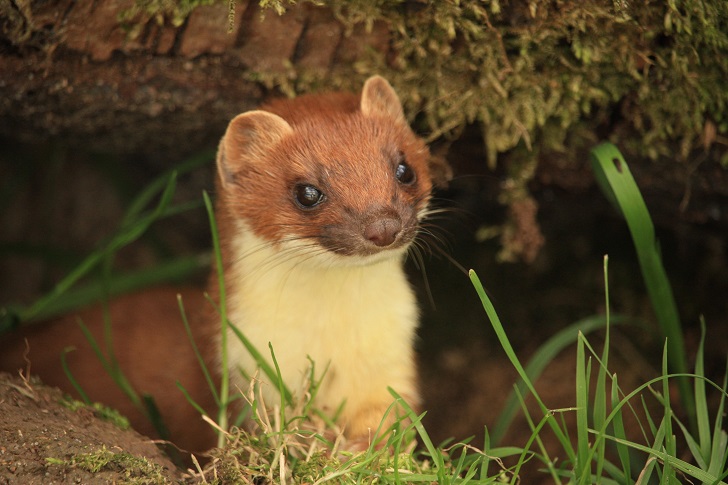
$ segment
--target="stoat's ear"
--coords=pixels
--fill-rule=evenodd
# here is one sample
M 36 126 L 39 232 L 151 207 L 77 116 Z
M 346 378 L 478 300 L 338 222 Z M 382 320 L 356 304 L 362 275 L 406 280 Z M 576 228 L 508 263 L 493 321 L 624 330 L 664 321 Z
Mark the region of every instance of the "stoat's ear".
M 266 111 L 256 110 L 237 115 L 229 124 L 225 134 L 220 143 L 217 156 L 218 173 L 224 186 L 234 181 L 236 175 L 242 171 L 250 164 L 261 158 L 279 142 L 285 137 L 293 132 L 291 126 L 282 118 Z
M 371 77 L 365 82 L 361 97 L 361 110 L 365 116 L 384 116 L 393 118 L 397 121 L 406 122 L 402 106 L 398 97 L 391 85 L 381 76 L 376 75 Z

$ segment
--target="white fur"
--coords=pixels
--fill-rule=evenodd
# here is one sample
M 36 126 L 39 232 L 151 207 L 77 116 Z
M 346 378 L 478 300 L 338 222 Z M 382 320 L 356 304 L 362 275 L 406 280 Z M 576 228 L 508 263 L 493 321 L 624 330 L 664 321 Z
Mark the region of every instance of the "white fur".
M 393 400 L 387 389 L 388 385 L 417 405 L 418 400 L 413 345 L 418 314 L 415 297 L 403 271 L 404 250 L 388 251 L 390 257 L 383 258 L 381 254 L 368 258 L 340 256 L 290 244 L 274 246 L 258 237 L 241 222 L 233 246 L 233 270 L 230 276 L 227 301 L 229 318 L 264 356 L 269 357 L 268 342 L 272 344 L 284 381 L 292 392 L 300 396 L 309 366 L 308 355 L 315 363 L 318 376 L 329 366 L 314 404 L 325 410 L 334 411 L 346 400 L 342 422 L 356 434 L 378 425 L 384 411 Z M 238 365 L 253 376 L 256 364 L 231 330 L 228 336 L 228 359 L 233 385 L 245 390 L 248 384 L 237 371 Z M 276 387 L 267 382 L 264 386 L 264 399 L 271 404 L 280 402 Z

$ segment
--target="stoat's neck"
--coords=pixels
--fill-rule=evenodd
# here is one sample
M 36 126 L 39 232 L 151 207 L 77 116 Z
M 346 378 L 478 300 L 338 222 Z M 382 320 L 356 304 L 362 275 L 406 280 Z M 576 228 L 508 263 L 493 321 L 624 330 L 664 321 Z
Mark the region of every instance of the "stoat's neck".
M 401 257 L 388 258 L 369 265 L 329 263 L 319 255 L 317 260 L 289 249 L 271 246 L 248 231 L 241 231 L 231 248 L 230 257 L 233 262 L 227 272 L 227 304 L 230 321 L 241 329 L 245 335 L 263 355 L 268 355 L 268 343 L 273 345 L 285 381 L 296 387 L 311 357 L 322 370 L 329 362 L 339 364 L 350 362 L 361 368 L 359 372 L 366 372 L 372 355 L 384 355 L 382 340 L 405 343 L 396 345 L 400 354 L 402 348 L 409 349 L 417 320 L 417 307 L 414 295 L 405 277 Z M 241 367 L 251 374 L 255 366 L 246 351 L 231 334 L 228 340 L 231 371 Z M 243 386 L 242 380 L 235 385 Z

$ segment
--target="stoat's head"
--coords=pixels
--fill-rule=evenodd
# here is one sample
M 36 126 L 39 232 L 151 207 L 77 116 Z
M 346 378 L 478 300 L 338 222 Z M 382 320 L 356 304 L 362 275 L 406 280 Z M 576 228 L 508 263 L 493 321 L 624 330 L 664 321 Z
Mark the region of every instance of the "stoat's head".
M 228 217 L 239 220 L 260 239 L 283 249 L 296 249 L 308 257 L 366 263 L 402 254 L 413 241 L 417 233 L 420 219 L 425 215 L 432 187 L 428 147 L 409 128 L 397 95 L 385 79 L 377 76 L 367 79 L 360 97 L 341 95 L 310 96 L 271 105 L 268 109 L 245 112 L 232 120 L 221 142 L 217 160 L 219 197 Z

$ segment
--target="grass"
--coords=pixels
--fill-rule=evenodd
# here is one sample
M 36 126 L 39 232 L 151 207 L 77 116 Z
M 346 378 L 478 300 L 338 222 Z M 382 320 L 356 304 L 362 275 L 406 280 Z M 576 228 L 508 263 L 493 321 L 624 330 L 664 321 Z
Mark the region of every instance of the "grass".
M 202 201 L 193 201 L 177 204 L 172 203 L 178 176 L 188 173 L 208 163 L 213 154 L 204 152 L 181 163 L 173 169 L 162 174 L 142 189 L 128 204 L 119 228 L 108 240 L 100 242 L 99 248 L 74 265 L 73 269 L 46 294 L 28 306 L 10 305 L 0 308 L 0 334 L 20 325 L 25 325 L 60 315 L 95 302 L 105 295 L 111 296 L 164 282 L 181 281 L 209 265 L 209 257 L 205 255 L 173 259 L 149 269 L 105 278 L 102 286 L 97 280 L 85 285 L 79 283 L 112 258 L 116 252 L 138 240 L 143 235 L 149 232 L 158 221 L 202 206 Z M 22 253 L 22 248 L 13 245 L 1 248 L 7 254 Z M 46 258 L 48 250 L 38 251 L 38 257 Z M 149 209 L 149 205 L 157 198 L 157 204 Z
M 311 397 L 291 404 L 290 414 L 295 417 L 288 421 L 274 418 L 281 415 L 281 408 L 267 409 L 266 403 L 259 398 L 259 385 L 252 384 L 246 397 L 255 408 L 255 421 L 258 427 L 253 434 L 238 429 L 226 434 L 225 446 L 212 451 L 213 461 L 211 466 L 195 474 L 195 478 L 213 483 L 243 483 L 264 481 L 268 483 L 320 483 L 329 482 L 346 484 L 369 483 L 491 483 L 483 473 L 487 463 L 519 452 L 513 448 L 491 449 L 488 455 L 463 442 L 446 447 L 435 447 L 421 423 L 421 418 L 392 390 L 394 402 L 389 412 L 394 412 L 398 409 L 406 415 L 387 429 L 381 429 L 376 432 L 383 439 L 377 444 L 376 437 L 370 446 L 359 452 L 345 451 L 346 441 L 338 431 L 312 413 L 304 412 L 310 404 Z M 426 449 L 415 453 L 415 435 L 419 437 Z
M 257 410 L 259 432 L 254 435 L 239 432 L 227 436 L 227 443 L 216 451 L 217 463 L 208 474 L 236 481 L 260 476 L 272 483 L 304 482 L 371 483 L 472 483 L 517 482 L 524 464 L 538 459 L 555 483 L 677 483 L 688 476 L 705 483 L 724 483 L 728 453 L 722 419 L 726 389 L 704 378 L 702 340 L 694 374 L 688 374 L 681 328 L 674 299 L 662 264 L 651 221 L 626 164 L 614 146 L 602 145 L 594 151 L 594 169 L 603 179 L 605 192 L 614 199 L 631 228 L 646 284 L 667 342 L 663 356 L 662 375 L 629 392 L 620 388 L 617 376 L 609 371 L 610 326 L 625 319 L 611 316 L 609 310 L 608 257 L 604 258 L 605 301 L 606 315 L 589 318 L 574 324 L 547 341 L 526 366 L 522 365 L 509 341 L 504 328 L 477 275 L 471 271 L 470 278 L 502 347 L 521 378 L 492 435 L 486 431 L 486 440 L 480 449 L 468 443 L 435 446 L 417 415 L 394 393 L 407 418 L 385 432 L 386 443 L 357 454 L 336 455 L 336 444 L 326 440 L 324 431 L 302 434 L 298 420 L 277 419 L 278 427 L 259 416 L 267 416 L 264 403 L 252 393 L 248 398 Z M 536 390 L 534 381 L 552 358 L 575 340 L 576 348 L 575 406 L 567 409 L 549 409 Z M 524 404 L 521 408 L 532 428 L 532 436 L 524 447 L 495 447 L 514 417 L 514 402 L 524 402 L 526 393 L 532 393 L 542 413 L 532 417 Z M 676 417 L 670 397 L 670 381 L 679 380 L 682 403 L 699 424 L 695 435 Z M 565 458 L 560 461 L 548 453 L 542 437 L 544 428 L 551 429 Z M 720 404 L 711 427 L 707 401 L 706 383 L 720 392 Z M 606 328 L 604 348 L 597 353 L 584 334 L 599 328 Z M 692 455 L 692 463 L 681 459 L 673 426 L 678 427 Z M 638 443 L 625 426 L 626 412 L 639 422 L 644 443 Z M 653 395 L 660 404 L 661 416 L 650 415 L 644 394 Z M 576 413 L 576 431 L 570 429 L 556 417 L 566 413 Z M 695 382 L 688 398 L 684 396 L 688 378 Z M 647 421 L 642 423 L 638 411 L 641 402 Z M 502 459 L 515 459 L 515 464 L 506 467 Z M 668 360 L 679 372 L 670 375 Z M 310 417 L 293 412 L 303 423 Z M 274 414 L 285 416 L 283 404 Z M 422 450 L 416 451 L 414 438 L 420 442 Z M 326 450 L 334 450 L 321 454 L 321 442 Z M 679 358 L 669 358 L 674 350 Z
M 687 476 L 712 484 L 722 483 L 728 474 L 728 437 L 723 426 L 724 401 L 727 395 L 725 377 L 722 386 L 707 379 L 703 373 L 703 336 L 696 362 L 696 371 L 692 374 L 669 374 L 667 344 L 663 356 L 662 375 L 647 382 L 628 394 L 619 387 L 616 374 L 608 374 L 607 362 L 609 351 L 609 321 L 607 320 L 607 336 L 601 356 L 592 348 L 582 332 L 578 333 L 576 359 L 576 407 L 565 411 L 576 413 L 576 445 L 572 444 L 568 429 L 556 419 L 556 410 L 546 409 L 509 342 L 502 325 L 476 274 L 471 271 L 470 276 L 501 344 L 519 374 L 536 398 L 543 413 L 538 426 L 533 426 L 532 441 L 537 441 L 544 424 L 551 428 L 567 458 L 558 469 L 555 465 L 556 460 L 548 455 L 543 447 L 533 456 L 542 461 L 556 483 L 562 483 L 563 478 L 574 484 L 607 483 L 650 483 L 651 476 L 656 475 L 661 483 L 680 483 Z M 701 425 L 696 437 L 675 415 L 670 397 L 669 380 L 690 377 L 694 382 L 694 396 L 698 406 Z M 639 419 L 631 406 L 631 400 L 647 390 L 656 397 L 662 406 L 663 415 L 657 420 L 647 411 L 647 422 L 642 434 L 649 444 L 636 443 L 625 431 L 623 418 L 626 407 Z M 679 426 L 696 466 L 679 458 L 676 440 L 672 428 L 674 422 Z M 711 428 L 706 395 L 706 383 L 720 392 L 720 403 Z M 597 364 L 597 383 L 592 397 L 589 393 L 592 365 L 592 358 Z M 607 459 L 607 445 L 615 445 L 619 463 L 615 464 Z M 642 464 L 637 480 L 633 481 L 631 458 Z M 655 390 L 652 385 L 661 385 L 662 392 Z M 605 281 L 607 278 L 607 258 L 605 258 Z M 522 458 L 526 456 L 529 446 L 525 446 Z
M 723 420 L 728 376 L 720 384 L 705 378 L 704 352 L 705 326 L 693 370 L 690 374 L 676 304 L 661 260 L 652 222 L 626 163 L 614 146 L 602 145 L 594 150 L 592 164 L 604 191 L 625 218 L 632 235 L 645 284 L 666 342 L 659 376 L 631 390 L 623 389 L 609 366 L 611 327 L 629 320 L 610 313 L 608 258 L 604 258 L 605 314 L 586 318 L 560 331 L 541 346 L 528 363 L 523 364 L 511 344 L 506 331 L 476 272 L 468 274 L 502 349 L 520 376 L 494 429 L 485 431 L 484 442 L 433 443 L 419 416 L 392 390 L 394 404 L 389 411 L 402 417 L 388 428 L 378 430 L 371 445 L 354 453 L 336 427 L 312 406 L 320 377 L 311 362 L 310 389 L 302 401 L 294 398 L 280 379 L 274 349 L 253 349 L 241 331 L 227 320 L 223 275 L 218 271 L 221 297 L 218 309 L 223 340 L 229 327 L 255 357 L 267 379 L 280 387 L 280 403 L 263 403 L 255 380 L 245 395 L 230 392 L 225 377 L 219 390 L 200 359 L 219 410 L 216 418 L 207 418 L 219 431 L 219 446 L 210 453 L 214 460 L 205 468 L 198 466 L 189 479 L 209 483 L 251 482 L 282 483 L 382 483 L 386 484 L 425 483 L 462 484 L 518 483 L 526 465 L 537 463 L 554 483 L 590 484 L 677 483 L 688 480 L 708 484 L 724 484 L 728 473 L 728 437 Z M 169 173 L 139 195 L 131 206 L 119 232 L 71 273 L 55 290 L 32 306 L 9 311 L 21 322 L 43 314 L 95 266 L 105 267 L 116 250 L 141 236 L 153 222 L 178 210 L 170 205 L 177 176 Z M 574 406 L 554 410 L 539 394 L 534 382 L 558 353 L 575 344 Z M 91 341 L 105 367 L 125 391 L 154 420 L 156 415 L 153 401 L 136 394 L 111 356 L 102 350 L 111 346 L 110 331 L 102 343 Z M 519 409 L 531 430 L 530 439 L 517 446 L 500 444 Z M 234 399 L 245 399 L 256 429 L 247 433 L 235 427 L 239 420 L 229 421 L 228 408 Z M 203 198 L 210 218 L 216 266 L 222 268 L 214 214 L 208 195 Z M 588 333 L 604 328 L 603 348 L 596 350 L 587 337 Z M 537 413 L 525 405 L 528 394 L 537 403 Z M 708 400 L 713 394 L 719 397 L 711 415 Z M 558 443 L 559 452 L 550 452 L 546 440 Z M 574 415 L 576 426 L 567 425 L 566 415 Z M 676 387 L 680 402 L 673 402 L 672 389 Z M 188 334 L 184 303 L 179 301 Z M 686 411 L 687 423 L 678 417 Z M 104 293 L 111 293 L 108 280 Z M 180 400 L 187 395 L 181 388 Z

